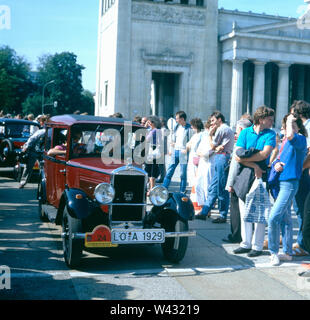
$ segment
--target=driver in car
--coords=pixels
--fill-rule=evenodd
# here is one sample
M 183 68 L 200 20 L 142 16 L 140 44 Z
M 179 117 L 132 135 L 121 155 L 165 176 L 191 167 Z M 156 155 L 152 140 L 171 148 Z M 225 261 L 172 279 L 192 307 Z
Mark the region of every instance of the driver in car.
M 82 132 L 80 131 L 75 131 L 73 134 L 72 142 L 73 141 L 72 147 L 73 153 L 74 155 L 78 155 L 86 152 L 85 145 L 80 143 L 79 142 L 82 136 Z M 66 140 L 63 144 L 57 145 L 53 148 L 50 149 L 47 154 L 48 156 L 65 155 L 67 150 L 67 142 Z

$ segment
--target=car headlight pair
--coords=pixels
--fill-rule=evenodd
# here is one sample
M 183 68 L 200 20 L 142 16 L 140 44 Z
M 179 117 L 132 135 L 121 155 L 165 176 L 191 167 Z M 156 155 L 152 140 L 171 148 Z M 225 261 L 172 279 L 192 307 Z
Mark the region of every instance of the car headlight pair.
M 94 194 L 97 201 L 102 204 L 108 204 L 112 202 L 115 196 L 115 190 L 110 184 L 106 183 L 100 183 L 95 189 Z M 157 206 L 161 206 L 166 203 L 167 199 L 168 201 L 169 194 L 168 190 L 165 187 L 161 186 L 156 186 L 150 191 L 150 195 L 149 196 L 151 201 L 153 205 Z

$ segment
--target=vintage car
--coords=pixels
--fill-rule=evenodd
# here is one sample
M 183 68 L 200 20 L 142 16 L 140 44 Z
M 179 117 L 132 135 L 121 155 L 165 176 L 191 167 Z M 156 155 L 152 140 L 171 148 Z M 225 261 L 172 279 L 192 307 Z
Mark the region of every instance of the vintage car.
M 28 139 L 35 128 L 40 128 L 39 123 L 34 122 L 26 120 L 13 119 L 7 118 L 0 118 L 0 167 L 14 167 L 13 176 L 18 180 L 20 177 L 22 172 L 23 164 L 21 151 L 22 147 Z M 37 170 L 39 169 L 38 162 L 34 168 Z
M 143 143 L 146 130 L 138 124 L 129 122 L 122 119 L 91 116 L 71 115 L 53 116 L 47 125 L 47 129 L 45 141 L 44 164 L 40 174 L 40 181 L 38 185 L 39 216 L 42 221 L 47 219 L 62 226 L 62 236 L 64 260 L 69 267 L 74 267 L 78 265 L 82 255 L 82 251 L 88 248 L 115 247 L 122 245 L 149 244 L 157 243 L 161 245 L 164 257 L 171 262 L 178 262 L 184 257 L 188 243 L 188 237 L 196 235 L 195 231 L 190 231 L 188 223 L 194 216 L 194 207 L 188 196 L 183 193 L 169 193 L 167 189 L 161 186 L 155 186 L 147 196 L 148 175 L 142 168 L 143 164 L 138 160 L 131 162 L 139 152 L 143 160 Z M 57 145 L 60 155 L 51 154 Z

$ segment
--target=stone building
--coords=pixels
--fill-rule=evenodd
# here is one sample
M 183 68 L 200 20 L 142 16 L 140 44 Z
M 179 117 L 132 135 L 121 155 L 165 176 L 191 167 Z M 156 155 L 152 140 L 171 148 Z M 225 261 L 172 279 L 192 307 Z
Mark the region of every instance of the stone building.
M 99 18 L 96 101 L 95 114 L 107 116 L 116 112 L 122 112 L 128 119 L 138 115 L 154 114 L 167 117 L 179 110 L 184 110 L 190 118 L 201 117 L 204 121 L 214 109 L 222 111 L 229 123 L 233 126 L 244 112 L 252 113 L 258 107 L 263 104 L 276 109 L 276 126 L 279 127 L 282 118 L 287 112 L 290 104 L 296 99 L 304 99 L 310 101 L 310 28 L 295 19 L 271 15 L 218 9 L 218 0 L 100 0 L 100 11 Z

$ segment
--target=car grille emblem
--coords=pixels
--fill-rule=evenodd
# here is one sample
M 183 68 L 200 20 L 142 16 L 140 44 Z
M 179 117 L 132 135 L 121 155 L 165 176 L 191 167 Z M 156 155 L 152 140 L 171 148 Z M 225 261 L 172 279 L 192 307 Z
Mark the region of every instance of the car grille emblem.
M 124 193 L 124 197 L 125 201 L 132 201 L 134 196 L 133 192 L 129 191 L 128 191 Z

